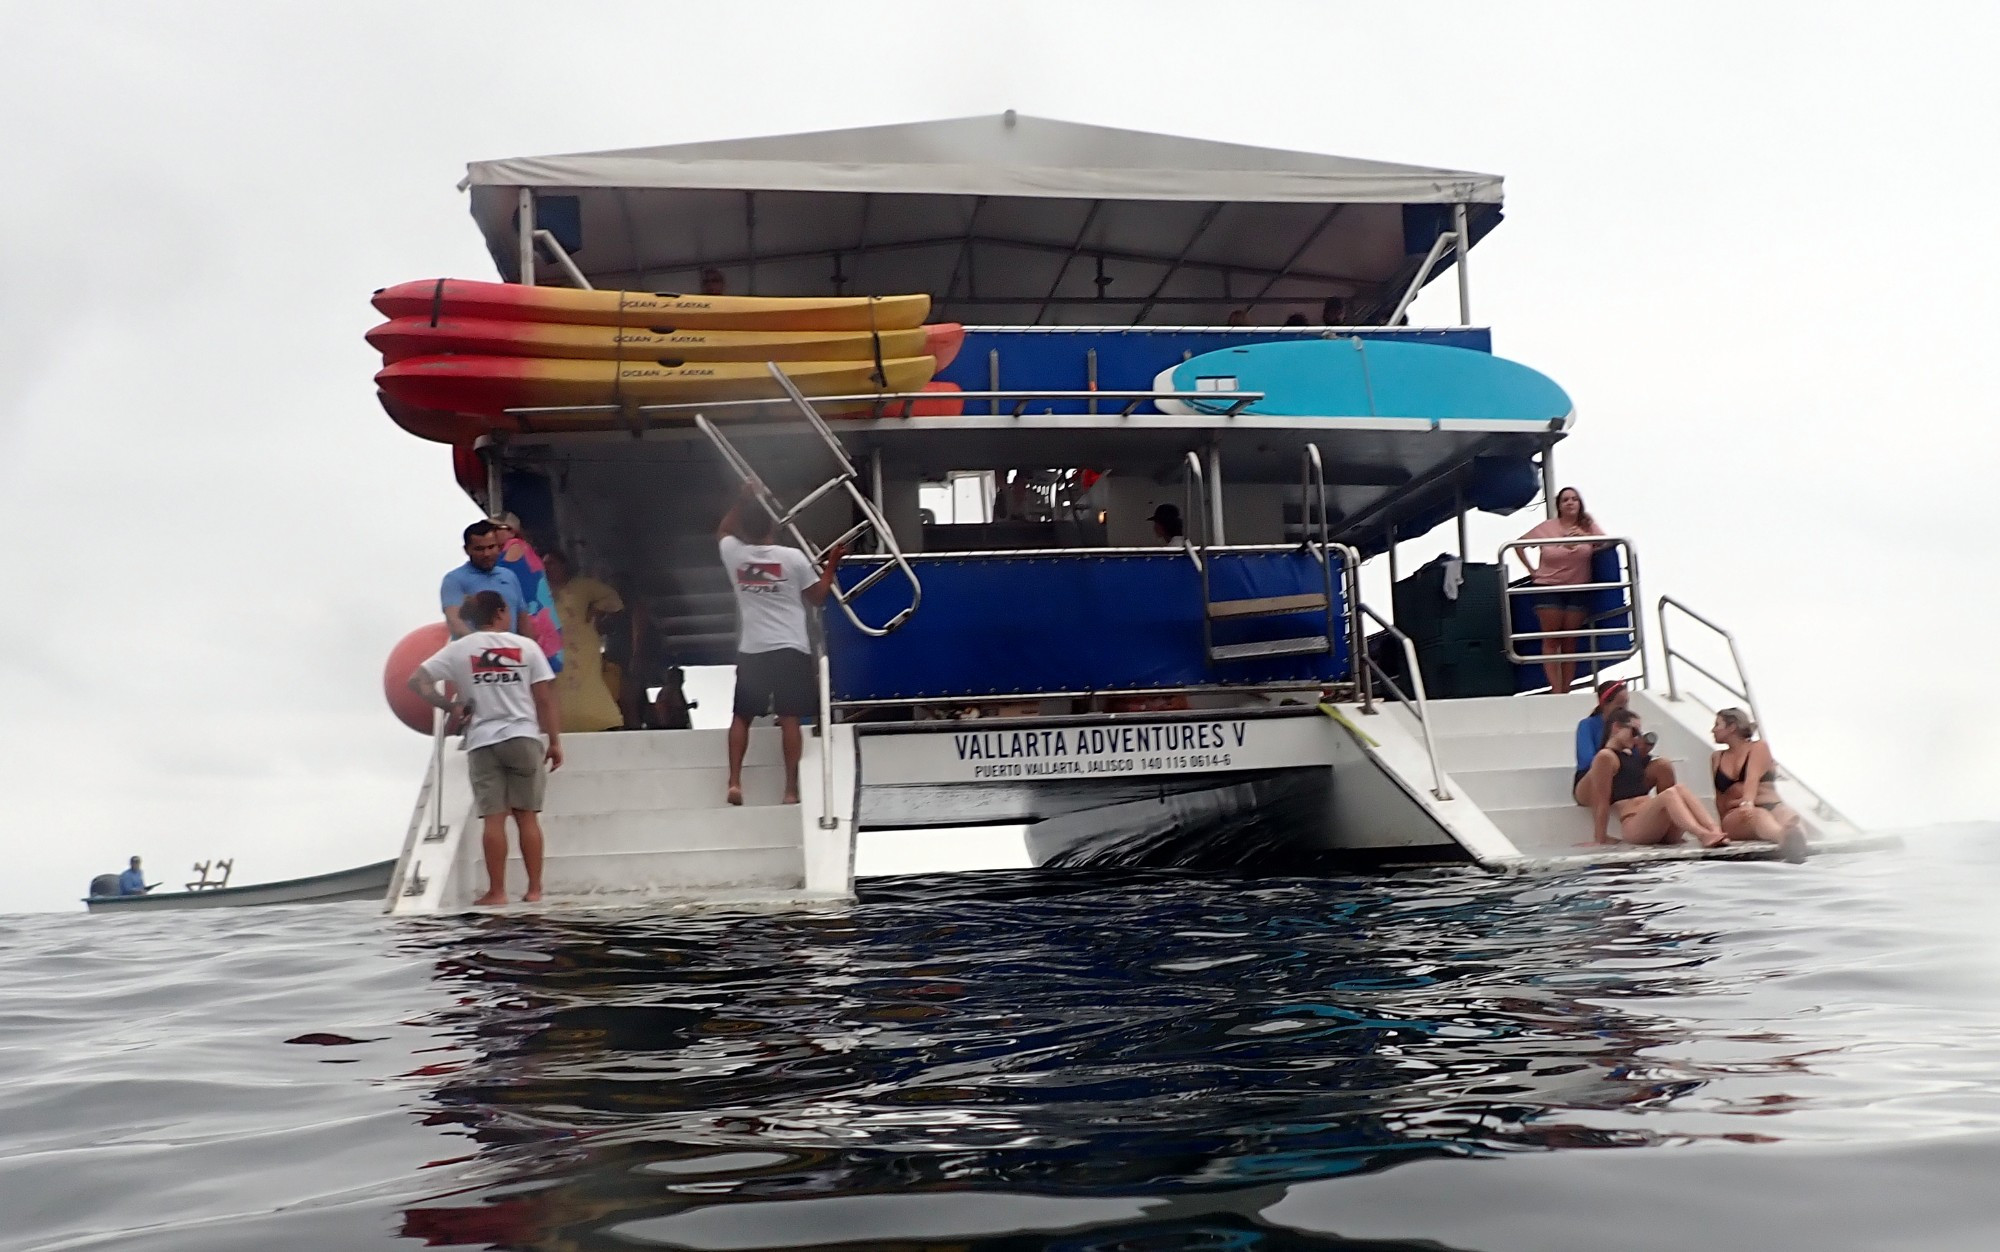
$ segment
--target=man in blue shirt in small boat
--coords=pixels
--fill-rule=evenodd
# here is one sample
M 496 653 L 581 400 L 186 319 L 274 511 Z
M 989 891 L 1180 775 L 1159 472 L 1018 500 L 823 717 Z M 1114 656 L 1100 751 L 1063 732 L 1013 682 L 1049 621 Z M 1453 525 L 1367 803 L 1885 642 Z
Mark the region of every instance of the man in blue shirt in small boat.
M 133 855 L 130 859 L 128 869 L 119 875 L 118 880 L 119 893 L 121 896 L 142 895 L 149 893 L 157 884 L 147 885 L 141 866 L 141 858 Z
M 525 596 L 515 573 L 499 564 L 504 538 L 500 527 L 491 520 L 481 520 L 465 528 L 462 536 L 467 562 L 444 575 L 440 589 L 441 606 L 451 637 L 457 639 L 473 631 L 462 619 L 461 607 L 466 599 L 483 591 L 493 591 L 501 596 L 508 608 L 508 618 L 497 628 L 518 633 L 527 633 L 524 617 Z

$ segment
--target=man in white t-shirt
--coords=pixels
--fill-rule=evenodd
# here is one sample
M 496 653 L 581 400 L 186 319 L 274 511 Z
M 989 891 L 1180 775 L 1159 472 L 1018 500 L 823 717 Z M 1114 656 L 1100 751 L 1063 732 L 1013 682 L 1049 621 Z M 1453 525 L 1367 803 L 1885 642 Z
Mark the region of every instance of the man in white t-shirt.
M 742 804 L 741 769 L 753 718 L 774 712 L 781 729 L 785 774 L 784 804 L 799 803 L 800 718 L 816 714 L 817 681 L 807 624 L 806 605 L 823 605 L 843 553 L 839 546 L 829 551 L 824 571 L 815 571 L 809 558 L 798 549 L 777 543 L 777 524 L 758 499 L 755 481 L 747 481 L 718 529 L 720 555 L 734 586 L 740 622 L 733 716 L 729 734 L 728 803 Z
M 543 834 L 539 822 L 547 771 L 561 767 L 563 756 L 553 672 L 544 653 L 533 640 L 497 628 L 510 620 L 512 609 L 500 593 L 487 589 L 464 598 L 458 615 L 473 632 L 452 641 L 417 667 L 407 680 L 411 690 L 450 715 L 447 731 L 463 730 L 473 797 L 483 820 L 482 847 L 490 889 L 473 903 L 485 906 L 506 904 L 507 816 L 514 816 L 527 880 L 524 902 L 538 901 L 542 895 Z M 439 682 L 449 683 L 455 697 L 447 698 L 436 689 Z

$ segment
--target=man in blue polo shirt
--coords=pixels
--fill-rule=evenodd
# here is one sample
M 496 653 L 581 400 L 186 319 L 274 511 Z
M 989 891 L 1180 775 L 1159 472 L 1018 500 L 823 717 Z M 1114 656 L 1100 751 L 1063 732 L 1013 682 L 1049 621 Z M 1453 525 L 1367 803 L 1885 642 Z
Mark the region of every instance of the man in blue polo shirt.
M 508 608 L 508 618 L 495 629 L 526 634 L 525 599 L 519 581 L 513 571 L 498 564 L 504 542 L 500 527 L 490 520 L 481 520 L 465 528 L 462 536 L 467 562 L 444 575 L 440 589 L 441 607 L 452 638 L 457 639 L 471 633 L 471 628 L 460 618 L 460 607 L 466 599 L 482 591 L 494 591 L 502 597 Z
M 141 858 L 133 855 L 130 859 L 128 869 L 118 876 L 119 895 L 142 895 L 147 893 L 153 888 L 146 883 L 141 867 Z

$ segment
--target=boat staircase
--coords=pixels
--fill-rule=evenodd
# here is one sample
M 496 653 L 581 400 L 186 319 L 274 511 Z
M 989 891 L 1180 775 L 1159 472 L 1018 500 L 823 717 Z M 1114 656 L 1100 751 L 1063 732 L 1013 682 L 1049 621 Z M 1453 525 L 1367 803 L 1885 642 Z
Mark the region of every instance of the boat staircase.
M 543 908 L 619 906 L 785 907 L 852 900 L 857 751 L 852 727 L 832 724 L 827 658 L 818 655 L 818 715 L 803 740 L 798 803 L 786 805 L 779 729 L 754 726 L 742 770 L 743 804 L 727 804 L 727 729 L 626 731 L 563 735 L 565 763 L 549 776 L 541 819 L 545 841 Z M 777 500 L 739 448 L 699 413 L 693 422 L 792 539 L 821 566 L 833 548 L 869 538 L 886 559 L 867 579 L 831 597 L 859 631 L 884 636 L 911 618 L 921 597 L 921 585 L 878 510 L 856 485 L 858 473 L 830 429 L 775 365 L 772 373 L 807 426 L 834 457 L 835 473 L 789 506 Z M 448 750 L 441 716 L 434 726 L 432 764 L 418 798 L 387 901 L 390 913 L 426 913 L 466 909 L 486 889 L 480 818 L 473 810 L 464 753 Z M 734 645 L 733 595 L 704 525 L 678 549 L 669 565 L 675 583 L 658 601 L 669 611 L 659 619 L 668 656 L 678 658 L 677 647 Z M 815 547 L 800 529 L 800 516 L 818 500 L 845 490 L 860 520 L 829 544 Z M 880 623 L 863 622 L 850 605 L 853 598 L 896 571 L 909 580 L 909 603 Z M 527 883 L 510 820 L 506 893 L 517 902 Z
M 612 732 L 564 735 L 565 765 L 549 776 L 541 822 L 546 840 L 543 908 L 705 905 L 787 907 L 851 899 L 853 756 L 852 734 L 838 727 L 830 743 L 808 735 L 801 763 L 801 804 L 780 804 L 783 774 L 777 729 L 755 728 L 744 764 L 744 805 L 726 805 L 727 730 Z M 440 738 L 387 899 L 387 911 L 398 915 L 465 910 L 486 888 L 479 817 L 473 809 L 465 757 Z M 511 820 L 506 890 L 518 902 L 526 883 Z M 835 787 L 830 795 L 822 780 L 830 773 Z
M 1777 855 L 1774 845 L 1736 842 L 1709 851 L 1689 841 L 1657 847 L 1592 844 L 1592 814 L 1574 801 L 1576 727 L 1594 708 L 1593 692 L 1428 699 L 1414 652 L 1401 632 L 1362 605 L 1360 610 L 1409 652 L 1406 692 L 1368 660 L 1362 671 L 1361 701 L 1330 706 L 1380 772 L 1398 784 L 1402 802 L 1379 806 L 1368 816 L 1379 824 L 1407 821 L 1420 811 L 1476 862 L 1495 868 L 1558 868 L 1612 862 L 1703 857 L 1769 858 Z M 1608 662 L 1638 660 L 1629 702 L 1647 732 L 1658 735 L 1653 754 L 1673 765 L 1677 778 L 1713 813 L 1714 795 L 1710 766 L 1715 705 L 1696 698 L 1683 683 L 1689 669 L 1758 718 L 1756 703 L 1733 636 L 1668 595 L 1656 607 L 1666 689 L 1654 689 L 1646 658 L 1636 574 L 1628 573 L 1616 589 L 1624 605 L 1575 633 L 1584 640 L 1576 655 Z M 1858 850 L 1893 845 L 1894 838 L 1867 833 L 1779 761 L 1778 794 L 1803 817 L 1812 851 Z M 1717 674 L 1674 645 L 1665 628 L 1675 618 L 1709 629 L 1726 648 L 1732 674 Z M 1544 633 L 1511 631 L 1505 644 L 1512 657 L 1523 640 L 1544 637 Z

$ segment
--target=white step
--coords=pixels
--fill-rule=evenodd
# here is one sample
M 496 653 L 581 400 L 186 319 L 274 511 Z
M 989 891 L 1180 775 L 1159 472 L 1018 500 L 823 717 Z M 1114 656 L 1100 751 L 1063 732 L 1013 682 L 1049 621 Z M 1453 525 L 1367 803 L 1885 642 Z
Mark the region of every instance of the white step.
M 1426 702 L 1435 736 L 1458 737 L 1504 734 L 1543 733 L 1565 730 L 1573 732 L 1576 724 L 1596 706 L 1593 693 L 1575 692 L 1560 697 L 1544 695 L 1437 700 Z
M 1436 743 L 1440 764 L 1448 772 L 1565 766 L 1574 771 L 1574 727 L 1568 730 L 1493 735 L 1478 737 L 1454 736 L 1437 738 Z
M 1327 653 L 1332 645 L 1328 636 L 1320 635 L 1211 646 L 1209 652 L 1212 661 L 1223 662 Z
M 727 766 L 727 731 L 723 729 L 670 731 L 612 731 L 563 735 L 565 763 L 559 774 L 583 774 L 609 770 L 706 768 Z M 745 765 L 779 765 L 783 759 L 779 731 L 774 727 L 753 727 L 745 759 Z
M 1485 809 L 1574 806 L 1574 770 L 1566 765 L 1488 770 L 1450 770 L 1452 781 L 1465 795 Z
M 585 814 L 611 813 L 632 810 L 671 810 L 714 809 L 725 803 L 728 773 L 725 765 L 688 768 L 600 770 L 574 773 L 567 766 L 550 777 L 545 797 L 544 821 L 554 821 Z M 782 798 L 784 777 L 780 764 L 746 766 L 741 773 L 747 807 L 777 806 Z
M 799 805 L 737 806 L 705 810 L 624 811 L 577 815 L 544 821 L 547 855 L 614 854 L 651 850 L 672 851 L 742 848 L 799 848 L 802 836 L 802 819 Z
M 543 876 L 545 894 L 564 897 L 679 894 L 725 889 L 802 890 L 804 870 L 802 853 L 795 847 L 717 852 L 639 852 L 545 857 Z M 509 895 L 517 899 L 527 884 L 518 856 L 511 856 L 506 876 Z M 465 881 L 483 890 L 484 869 L 476 865 Z
M 1559 807 L 1507 808 L 1487 808 L 1487 816 L 1521 851 L 1530 855 L 1542 855 L 1561 850 L 1589 847 L 1592 837 L 1592 814 L 1587 810 L 1573 804 Z M 1613 817 L 1609 832 L 1616 837 L 1617 823 Z

